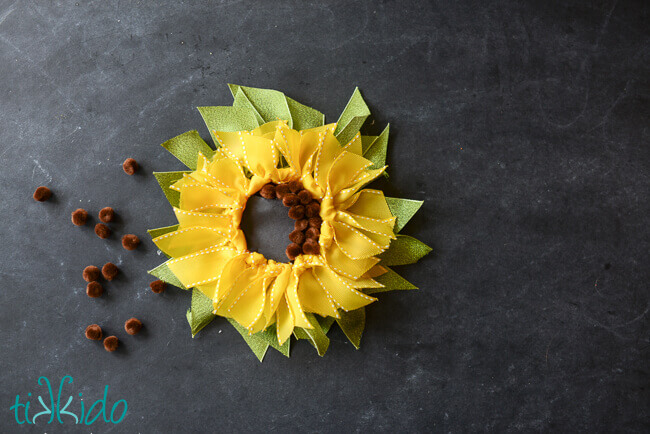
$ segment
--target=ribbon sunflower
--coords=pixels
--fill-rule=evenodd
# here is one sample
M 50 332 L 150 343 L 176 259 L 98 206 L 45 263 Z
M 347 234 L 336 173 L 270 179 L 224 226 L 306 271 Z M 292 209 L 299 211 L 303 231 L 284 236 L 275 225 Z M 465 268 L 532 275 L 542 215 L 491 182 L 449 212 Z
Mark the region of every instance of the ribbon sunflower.
M 336 124 L 325 124 L 323 114 L 299 103 L 278 91 L 230 85 L 234 98 L 233 106 L 199 108 L 216 146 L 215 151 L 193 130 L 161 144 L 188 167 L 189 171 L 154 173 L 174 211 L 179 224 L 149 231 L 155 244 L 171 259 L 149 272 L 160 279 L 184 289 L 192 289 L 192 302 L 187 314 L 193 336 L 217 316 L 226 317 L 241 334 L 261 362 L 269 346 L 288 356 L 291 335 L 309 341 L 322 356 L 329 346 L 328 331 L 335 320 L 357 349 L 365 323 L 365 306 L 377 300 L 372 294 L 389 290 L 416 288 L 388 267 L 415 262 L 430 251 L 429 247 L 412 237 L 396 234 L 422 205 L 421 201 L 385 197 L 382 191 L 363 187 L 384 173 L 389 126 L 378 136 L 361 135 L 360 128 L 371 113 L 357 88 Z M 240 223 L 248 199 L 261 190 L 265 198 L 277 194 L 290 209 L 289 216 L 296 220 L 296 230 L 287 254 L 290 260 L 284 263 L 268 260 L 259 253 L 249 251 Z

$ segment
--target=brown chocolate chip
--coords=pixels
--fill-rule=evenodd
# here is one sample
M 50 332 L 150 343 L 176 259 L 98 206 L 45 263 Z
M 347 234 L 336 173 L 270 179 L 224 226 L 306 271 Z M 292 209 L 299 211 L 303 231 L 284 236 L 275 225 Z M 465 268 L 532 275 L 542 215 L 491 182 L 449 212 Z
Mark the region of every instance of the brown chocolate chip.
M 42 202 L 46 201 L 52 196 L 52 192 L 49 188 L 44 186 L 39 186 L 35 191 L 33 195 L 34 200 L 37 201 Z
M 289 188 L 292 193 L 298 193 L 303 187 L 301 182 L 297 180 L 295 180 L 288 183 Z
M 312 197 L 311 193 L 307 190 L 303 190 L 298 193 L 298 197 L 301 204 L 306 205 L 307 205 L 312 201 Z
M 317 201 L 313 201 L 306 206 L 306 214 L 308 218 L 315 217 L 319 216 L 320 210 L 320 205 Z
M 293 230 L 289 235 L 289 240 L 296 244 L 301 245 L 304 243 L 305 239 L 305 233 L 299 230 Z
M 289 193 L 285 194 L 282 200 L 283 205 L 287 207 L 291 207 L 299 204 L 299 200 L 297 195 L 293 193 Z
M 308 222 L 309 226 L 315 228 L 320 229 L 322 223 L 322 219 L 319 217 L 311 217 L 313 218 L 309 218 Z
M 304 254 L 310 254 L 315 255 L 319 254 L 320 249 L 318 243 L 312 239 L 307 239 L 303 245 L 302 246 L 302 250 Z
M 103 293 L 103 288 L 101 284 L 96 281 L 92 281 L 88 283 L 86 288 L 86 292 L 89 297 L 95 298 L 100 297 Z
M 123 169 L 126 174 L 131 175 L 132 175 L 138 170 L 139 166 L 136 160 L 132 158 L 127 158 L 123 163 Z
M 310 227 L 310 228 L 306 230 L 305 234 L 307 239 L 312 239 L 317 241 L 319 237 L 320 233 L 319 229 L 318 229 L 314 227 Z
M 105 239 L 109 237 L 111 233 L 111 231 L 109 227 L 103 223 L 97 223 L 94 230 L 97 236 L 103 239 Z
M 82 273 L 82 276 L 85 281 L 89 282 L 98 280 L 100 275 L 100 271 L 99 268 L 93 265 L 92 265 L 85 267 Z
M 85 330 L 85 335 L 87 339 L 94 340 L 100 340 L 102 337 L 102 330 L 100 326 L 96 324 L 90 324 Z
M 112 352 L 116 350 L 118 348 L 119 342 L 118 338 L 115 336 L 109 336 L 104 339 L 103 344 L 106 351 Z
M 298 220 L 303 218 L 305 214 L 305 207 L 302 205 L 296 205 L 291 207 L 288 213 L 288 215 L 291 219 Z
M 135 235 L 133 234 L 127 234 L 122 237 L 122 243 L 123 247 L 127 250 L 133 250 L 137 248 L 140 242 L 139 238 Z
M 162 293 L 166 288 L 166 283 L 161 280 L 152 281 L 149 285 L 152 291 L 157 294 Z
M 284 195 L 285 195 L 290 192 L 290 190 L 288 184 L 281 184 L 277 185 L 275 190 L 276 192 L 276 197 L 281 200 L 283 199 Z
M 292 243 L 287 246 L 285 253 L 289 260 L 291 261 L 295 260 L 297 256 L 299 256 L 302 252 L 301 246 L 297 244 L 293 243 Z
M 276 188 L 274 184 L 269 183 L 269 184 L 264 185 L 260 191 L 260 194 L 263 198 L 268 199 L 276 199 Z
M 114 210 L 110 207 L 105 207 L 100 210 L 99 214 L 99 218 L 102 222 L 107 223 L 111 222 L 114 218 Z
M 80 208 L 74 211 L 73 211 L 71 215 L 71 219 L 74 225 L 79 226 L 85 225 L 86 222 L 88 217 L 88 214 L 86 210 Z
M 133 317 L 126 321 L 124 327 L 126 332 L 130 335 L 134 335 L 138 333 L 142 328 L 142 323 L 138 319 Z
M 306 219 L 299 219 L 301 220 L 296 220 L 294 224 L 294 229 L 297 230 L 304 231 L 309 225 L 308 220 Z
M 109 281 L 113 280 L 115 278 L 119 271 L 118 267 L 114 264 L 110 262 L 109 262 L 105 264 L 104 265 L 101 271 L 104 278 Z

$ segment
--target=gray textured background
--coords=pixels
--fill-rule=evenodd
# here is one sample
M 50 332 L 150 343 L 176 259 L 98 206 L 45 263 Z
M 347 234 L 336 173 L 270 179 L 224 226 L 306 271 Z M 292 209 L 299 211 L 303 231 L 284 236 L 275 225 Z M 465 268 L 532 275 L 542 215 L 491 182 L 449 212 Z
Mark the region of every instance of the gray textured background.
M 127 398 L 130 412 L 116 428 L 99 422 L 79 432 L 309 431 L 643 431 L 649 424 L 649 237 L 650 155 L 648 138 L 650 70 L 648 3 L 643 1 L 474 1 L 301 2 L 68 2 L 0 1 L 0 331 L 0 426 L 3 433 L 18 430 L 9 408 L 16 394 L 42 393 L 35 380 L 43 374 L 56 384 L 64 373 L 75 379 L 64 391 L 96 400 L 107 383 L 110 401 Z M 384 295 L 369 311 L 362 349 L 356 352 L 337 329 L 327 356 L 320 359 L 305 341 L 294 346 L 290 360 L 273 351 L 261 365 L 226 321 L 216 321 L 192 341 L 185 318 L 190 295 L 174 288 L 159 296 L 149 292 L 147 270 L 162 261 L 144 230 L 175 222 L 151 171 L 181 169 L 181 165 L 157 144 L 192 128 L 208 136 L 195 106 L 231 104 L 227 82 L 283 90 L 293 98 L 322 110 L 333 122 L 358 84 L 376 116 L 375 128 L 391 121 L 388 194 L 427 200 L 422 211 L 404 230 L 430 244 L 435 252 L 419 264 L 399 270 L 422 290 Z M 70 212 L 80 206 L 95 214 L 109 204 L 121 218 L 108 242 L 69 222 Z M 124 271 L 99 301 L 85 296 L 81 268 L 111 260 Z M 121 351 L 111 355 L 82 336 L 86 325 L 95 321 L 122 339 Z M 147 330 L 137 337 L 126 337 L 121 325 L 133 314 L 143 320 Z M 139 234 L 145 242 L 135 253 L 122 250 L 118 236 L 128 232 Z M 30 199 L 35 186 L 51 185 L 56 199 L 42 205 Z M 124 176 L 119 164 L 130 155 L 143 165 L 140 175 Z M 41 425 L 28 431 L 62 432 L 73 426 Z

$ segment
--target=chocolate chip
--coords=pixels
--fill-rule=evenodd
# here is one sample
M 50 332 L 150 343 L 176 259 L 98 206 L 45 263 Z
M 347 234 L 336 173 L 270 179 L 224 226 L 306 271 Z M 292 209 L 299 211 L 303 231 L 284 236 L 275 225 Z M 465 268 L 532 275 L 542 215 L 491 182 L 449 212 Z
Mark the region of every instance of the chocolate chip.
M 94 340 L 100 340 L 102 337 L 102 330 L 100 326 L 96 324 L 90 324 L 85 330 L 85 336 L 87 339 Z
M 115 278 L 119 271 L 118 267 L 114 264 L 110 262 L 109 262 L 105 264 L 104 265 L 101 271 L 104 278 L 109 281 L 113 280 Z
M 303 245 L 302 246 L 302 250 L 304 254 L 308 254 L 315 255 L 319 254 L 320 248 L 319 249 L 319 244 L 315 241 L 311 239 L 307 239 Z
M 288 214 L 291 219 L 298 220 L 303 218 L 305 214 L 305 207 L 302 205 L 296 205 L 291 207 L 288 213 Z
M 132 234 L 127 234 L 122 237 L 122 246 L 127 250 L 133 250 L 137 248 L 140 242 L 139 238 L 136 235 Z
M 85 267 L 82 273 L 82 276 L 85 281 L 89 282 L 98 280 L 100 275 L 100 271 L 99 268 L 93 265 L 92 265 Z
M 139 166 L 136 160 L 132 158 L 127 158 L 123 163 L 122 167 L 123 167 L 124 172 L 129 175 L 132 175 L 138 170 Z
M 322 224 L 322 219 L 319 217 L 313 217 L 308 220 L 309 227 L 320 229 L 320 228 Z
M 104 291 L 102 286 L 99 282 L 95 281 L 92 281 L 88 283 L 86 288 L 86 292 L 89 297 L 95 298 L 99 297 L 103 294 L 103 290 Z
M 100 210 L 99 214 L 99 218 L 102 222 L 107 223 L 111 222 L 114 218 L 114 210 L 110 207 L 105 207 Z
M 289 188 L 292 193 L 298 193 L 303 187 L 301 182 L 297 180 L 295 180 L 288 183 Z
M 80 208 L 72 212 L 71 217 L 72 223 L 77 226 L 81 226 L 85 225 L 86 222 L 88 217 L 88 214 L 86 210 Z
M 42 202 L 46 201 L 52 196 L 52 192 L 49 188 L 44 186 L 39 186 L 35 191 L 33 195 L 34 200 L 37 201 Z
M 152 291 L 157 294 L 161 293 L 165 290 L 167 285 L 164 281 L 160 280 L 152 281 L 149 285 Z
M 263 198 L 268 199 L 276 199 L 276 188 L 274 184 L 269 183 L 262 187 L 261 191 L 260 189 L 260 194 Z
M 299 199 L 297 195 L 293 193 L 289 193 L 285 194 L 282 200 L 284 206 L 289 207 L 300 204 L 299 203 Z
M 307 219 L 299 219 L 301 220 L 296 220 L 294 224 L 294 229 L 298 230 L 303 231 L 308 228 L 309 224 Z
M 306 214 L 308 218 L 315 217 L 319 216 L 320 210 L 320 205 L 317 201 L 313 201 L 307 205 L 306 208 Z
M 289 260 L 292 261 L 296 259 L 296 257 L 300 255 L 302 251 L 301 246 L 297 244 L 293 243 L 292 243 L 287 246 L 285 253 Z
M 111 233 L 111 231 L 109 227 L 103 223 L 97 223 L 94 230 L 97 236 L 103 239 L 105 239 L 109 237 Z
M 289 234 L 289 240 L 296 244 L 301 245 L 304 243 L 305 239 L 305 233 L 296 229 Z
M 133 317 L 126 321 L 124 327 L 126 332 L 130 335 L 134 335 L 138 333 L 142 328 L 142 323 L 138 319 Z
M 317 241 L 319 237 L 320 233 L 319 229 L 318 229 L 314 227 L 310 227 L 310 228 L 306 230 L 305 234 L 307 239 L 312 239 Z
M 276 192 L 276 197 L 281 200 L 283 199 L 284 195 L 285 195 L 290 192 L 289 186 L 286 184 L 281 184 L 277 185 L 275 190 Z
M 118 338 L 115 336 L 110 336 L 106 338 L 105 338 L 103 342 L 104 347 L 106 351 L 112 352 L 114 351 L 118 348 L 119 342 Z

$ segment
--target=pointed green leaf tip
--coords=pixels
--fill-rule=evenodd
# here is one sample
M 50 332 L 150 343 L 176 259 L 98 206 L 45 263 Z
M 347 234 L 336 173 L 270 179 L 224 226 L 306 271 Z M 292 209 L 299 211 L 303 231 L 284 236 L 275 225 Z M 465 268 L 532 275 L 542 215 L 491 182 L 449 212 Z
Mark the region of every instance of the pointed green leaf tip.
M 335 135 L 341 144 L 345 145 L 356 135 L 367 118 L 370 114 L 370 111 L 367 105 L 363 99 L 359 90 L 357 87 L 343 111 L 338 119 L 335 131 Z
M 414 285 L 412 284 L 390 268 L 386 267 L 388 271 L 380 276 L 373 278 L 378 282 L 384 285 L 384 287 L 374 288 L 368 288 L 363 292 L 367 294 L 372 294 L 390 291 L 395 290 L 406 290 L 419 289 Z
M 195 288 L 192 292 L 191 308 L 187 313 L 187 318 L 191 328 L 192 337 L 193 337 L 216 317 L 213 313 L 213 304 L 211 300 L 199 290 Z
M 387 153 L 388 143 L 389 130 L 390 124 L 388 124 L 381 134 L 372 142 L 364 152 L 364 157 L 369 160 L 373 162 L 372 168 L 376 169 L 384 167 L 386 163 L 386 157 Z M 362 143 L 363 145 L 363 138 Z
M 307 339 L 316 348 L 318 355 L 322 357 L 326 352 L 329 346 L 330 341 L 320 324 L 313 314 L 309 313 L 305 313 L 305 315 L 314 328 L 312 329 L 294 328 L 294 335 L 299 339 Z
M 192 170 L 196 170 L 197 166 L 198 153 L 200 152 L 209 159 L 213 157 L 214 151 L 200 136 L 196 130 L 192 130 L 175 137 L 161 144 L 162 147 L 164 148 L 177 158 Z
M 392 241 L 388 250 L 378 256 L 381 260 L 380 265 L 392 266 L 397 265 L 404 265 L 414 263 L 429 253 L 432 249 L 422 242 L 412 237 L 405 235 L 397 235 L 397 239 Z
M 166 262 L 153 269 L 148 271 L 148 273 L 167 283 L 177 287 L 184 290 L 190 289 L 185 287 L 171 270 Z
M 221 106 L 211 106 L 207 107 L 197 107 L 204 120 L 217 149 L 220 145 L 213 131 L 226 131 L 230 132 L 244 130 L 251 130 L 256 128 L 260 125 L 251 109 L 239 107 Z
M 362 335 L 365 327 L 365 308 L 361 308 L 352 311 L 340 313 L 341 318 L 336 320 L 341 329 L 356 349 L 359 349 Z
M 386 197 L 386 201 L 392 214 L 397 217 L 394 229 L 395 233 L 399 232 L 417 212 L 423 204 L 423 201 L 414 200 L 399 198 Z
M 182 178 L 184 174 L 188 174 L 192 172 L 189 171 L 177 171 L 173 172 L 152 172 L 158 182 L 170 204 L 174 207 L 178 207 L 180 199 L 180 194 L 178 191 L 168 188 L 174 183 Z

